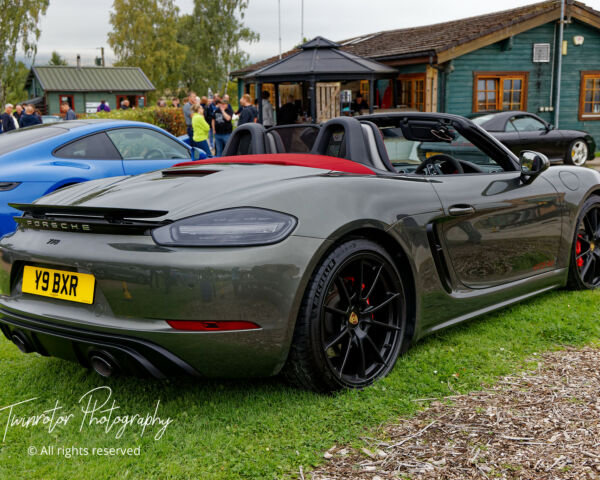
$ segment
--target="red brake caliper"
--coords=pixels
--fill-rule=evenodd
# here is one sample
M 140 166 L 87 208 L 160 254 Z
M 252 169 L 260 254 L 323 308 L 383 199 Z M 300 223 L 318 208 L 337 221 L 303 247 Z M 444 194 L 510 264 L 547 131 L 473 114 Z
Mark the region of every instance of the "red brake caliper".
M 370 302 L 368 297 L 366 300 L 367 305 L 370 305 Z M 363 282 L 362 287 L 361 291 L 362 290 L 365 290 L 365 285 Z M 371 314 L 371 318 L 374 319 L 374 314 Z
M 576 241 L 575 250 L 576 256 L 580 255 L 582 250 L 581 243 L 579 239 L 582 236 L 578 236 L 578 238 Z M 577 259 L 577 265 L 579 268 L 583 267 L 584 261 L 582 257 Z

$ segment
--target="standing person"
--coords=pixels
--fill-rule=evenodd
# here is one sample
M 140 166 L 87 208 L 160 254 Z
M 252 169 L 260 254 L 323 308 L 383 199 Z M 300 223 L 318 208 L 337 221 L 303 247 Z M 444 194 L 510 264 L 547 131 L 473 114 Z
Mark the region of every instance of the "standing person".
M 278 117 L 278 125 L 288 125 L 296 123 L 299 113 L 300 113 L 298 107 L 295 102 L 293 95 L 288 95 L 287 102 L 280 109 Z
M 210 128 L 204 117 L 204 109 L 201 104 L 196 104 L 192 109 L 193 140 L 196 146 L 204 151 L 210 158 L 212 155 L 208 142 L 208 135 Z
M 68 121 L 69 120 L 76 120 L 77 118 L 76 114 L 75 113 L 71 108 L 69 103 L 67 102 L 62 102 L 60 107 L 60 111 L 64 114 L 64 119 Z
M 213 98 L 203 96 L 202 99 L 205 100 L 203 106 L 205 119 L 209 125 L 210 129 L 209 130 L 209 138 L 208 143 L 212 151 L 215 147 L 214 136 L 214 131 L 212 127 L 212 120 L 215 106 L 214 105 Z
M 215 135 L 215 139 L 216 157 L 221 156 L 224 148 L 232 132 L 232 121 L 233 112 L 232 107 L 220 100 L 216 100 L 216 109 L 212 119 L 212 124 Z
M 367 110 L 370 108 L 369 107 L 366 101 L 364 100 L 361 92 L 357 92 L 355 99 L 351 106 L 351 110 L 356 113 L 360 113 L 362 109 L 363 110 Z
M 37 125 L 42 123 L 41 118 L 36 115 L 35 111 L 33 106 L 28 104 L 25 108 L 25 110 L 21 117 L 19 124 L 21 128 Z
M 15 107 L 13 114 L 17 121 L 17 123 L 19 122 L 21 117 L 23 113 L 23 107 L 21 104 L 17 104 Z
M 273 108 L 269 100 L 270 94 L 268 91 L 262 91 L 262 96 L 263 124 L 265 128 L 271 128 L 274 124 L 274 117 Z
M 174 108 L 179 108 L 180 106 L 180 101 L 178 97 L 173 97 L 171 101 L 171 106 Z
M 121 110 L 125 110 L 130 109 L 130 103 L 128 99 L 126 98 L 122 100 L 120 104 L 120 108 Z
M 239 115 L 238 126 L 248 123 L 257 122 L 258 120 L 258 112 L 252 104 L 251 98 L 249 94 L 244 94 L 240 99 L 240 106 Z
M 183 107 L 183 112 L 186 125 L 189 141 L 190 147 L 196 147 L 195 143 L 193 139 L 192 114 L 192 108 L 196 105 L 197 101 L 197 97 L 194 91 L 189 92 L 187 103 L 186 101 Z
M 13 115 L 13 104 L 6 104 L 5 108 L 5 112 L 0 116 L 1 122 L 1 131 L 4 133 L 20 128 L 17 119 Z
M 101 112 L 102 111 L 106 112 L 110 112 L 111 110 L 109 106 L 106 102 L 106 101 L 102 99 L 99 106 L 97 108 L 97 112 Z

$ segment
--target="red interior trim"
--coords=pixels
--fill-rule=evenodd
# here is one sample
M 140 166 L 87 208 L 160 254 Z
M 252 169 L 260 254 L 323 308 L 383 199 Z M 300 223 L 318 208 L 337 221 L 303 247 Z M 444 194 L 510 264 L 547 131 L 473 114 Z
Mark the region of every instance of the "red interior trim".
M 177 330 L 198 331 L 219 331 L 242 330 L 258 329 L 260 326 L 252 322 L 246 321 L 213 321 L 167 320 L 167 323 L 173 328 Z
M 177 163 L 174 167 L 210 164 L 228 163 L 247 164 L 263 164 L 293 166 L 297 166 L 321 169 L 347 173 L 375 175 L 374 171 L 362 164 L 345 159 L 321 155 L 307 154 L 263 154 L 259 155 L 245 155 L 213 158 L 189 162 Z

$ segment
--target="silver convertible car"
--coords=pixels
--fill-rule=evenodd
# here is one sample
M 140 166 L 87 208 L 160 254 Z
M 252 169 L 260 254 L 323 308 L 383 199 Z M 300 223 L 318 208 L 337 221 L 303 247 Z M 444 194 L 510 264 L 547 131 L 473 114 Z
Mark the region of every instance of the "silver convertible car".
M 334 119 L 320 126 L 265 128 L 254 123 L 237 128 L 226 148 L 226 157 L 186 163 L 137 176 L 100 179 L 62 189 L 32 202 L 11 205 L 24 214 L 17 218 L 18 230 L 0 241 L 0 328 L 20 350 L 65 358 L 108 376 L 118 372 L 164 376 L 182 374 L 206 377 L 283 375 L 297 385 L 322 392 L 366 386 L 390 372 L 400 353 L 427 334 L 558 287 L 589 289 L 600 286 L 600 173 L 583 167 L 561 166 L 549 169 L 546 156 L 527 150 L 517 156 L 471 120 L 447 114 L 405 113 Z M 478 149 L 479 164 L 445 152 L 418 158 L 423 143 L 449 145 L 460 136 Z

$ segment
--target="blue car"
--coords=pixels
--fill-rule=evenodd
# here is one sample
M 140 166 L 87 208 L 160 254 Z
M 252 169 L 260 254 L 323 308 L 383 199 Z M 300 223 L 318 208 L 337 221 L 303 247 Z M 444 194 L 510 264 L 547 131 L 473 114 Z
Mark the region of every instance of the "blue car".
M 21 215 L 20 211 L 10 208 L 7 203 L 28 203 L 48 193 L 73 184 L 90 180 L 113 176 L 132 175 L 168 167 L 180 162 L 207 158 L 206 154 L 199 149 L 190 147 L 162 129 L 146 123 L 126 121 L 90 119 L 45 124 L 0 134 L 0 236 L 15 230 L 16 225 L 12 217 Z

